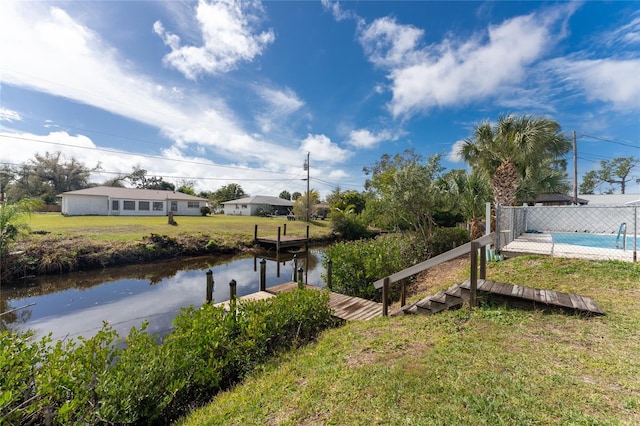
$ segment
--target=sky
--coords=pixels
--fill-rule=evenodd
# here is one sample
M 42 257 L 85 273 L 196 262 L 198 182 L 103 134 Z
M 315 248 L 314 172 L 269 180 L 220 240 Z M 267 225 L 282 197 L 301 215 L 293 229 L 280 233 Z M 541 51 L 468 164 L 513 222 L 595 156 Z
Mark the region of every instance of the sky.
M 640 156 L 640 2 L 610 1 L 563 2 L 361 1 L 198 1 L 110 1 L 16 2 L 0 1 L 0 163 L 19 164 L 32 160 L 35 154 L 61 152 L 66 159 L 75 158 L 89 167 L 101 166 L 90 181 L 99 183 L 139 167 L 176 185 L 192 180 L 197 191 L 211 191 L 235 182 L 251 195 L 278 195 L 282 190 L 305 192 L 307 172 L 302 165 L 309 154 L 310 187 L 325 196 L 335 189 L 361 191 L 366 177 L 362 168 L 372 166 L 384 154 L 397 154 L 411 148 L 425 157 L 440 154 L 446 170 L 466 168 L 456 151 L 478 123 L 507 114 L 530 114 L 555 119 L 569 137 L 576 131 L 579 183 L 586 172 L 615 157 Z M 627 193 L 640 193 L 640 184 L 627 186 Z M 640 165 L 630 173 L 640 179 Z M 573 160 L 569 153 L 569 171 L 572 176 Z

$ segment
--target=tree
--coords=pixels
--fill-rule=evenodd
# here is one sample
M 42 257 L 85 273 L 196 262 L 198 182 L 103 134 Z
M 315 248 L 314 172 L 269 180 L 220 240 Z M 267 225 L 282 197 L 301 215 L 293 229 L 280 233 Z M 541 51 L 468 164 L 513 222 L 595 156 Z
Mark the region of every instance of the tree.
M 19 200 L 25 198 L 38 198 L 49 204 L 54 204 L 59 193 L 81 189 L 89 187 L 89 180 L 91 173 L 102 169 L 99 163 L 93 168 L 87 167 L 75 158 L 65 159 L 60 152 L 51 153 L 47 152 L 43 155 L 36 154 L 34 159 L 22 164 L 17 170 L 16 179 L 10 191 L 12 199 Z
M 5 164 L 0 168 L 0 205 L 4 205 L 7 201 L 6 193 L 9 186 L 15 179 L 16 174 L 14 169 L 11 165 Z
M 138 165 L 134 166 L 132 172 L 127 177 L 131 184 L 140 189 L 163 190 L 175 191 L 175 185 L 168 182 L 164 181 L 162 177 L 154 176 L 148 176 L 148 171 L 142 168 Z
M 297 192 L 292 193 L 291 198 L 292 201 L 296 201 L 302 194 L 301 193 L 296 191 Z
M 519 198 L 536 196 L 544 190 L 537 183 L 556 181 L 558 173 L 564 174 L 562 157 L 571 149 L 571 143 L 568 137 L 560 133 L 560 125 L 553 120 L 526 115 L 500 116 L 496 124 L 485 121 L 475 127 L 473 137 L 465 141 L 461 150 L 462 158 L 471 166 L 484 172 L 489 176 L 493 192 L 494 203 L 504 205 L 515 205 Z
M 580 186 L 580 192 L 583 194 L 593 194 L 596 188 L 605 183 L 612 185 L 619 185 L 621 194 L 625 194 L 626 184 L 633 181 L 640 184 L 640 179 L 633 176 L 630 177 L 631 170 L 640 164 L 640 159 L 632 157 L 617 157 L 610 161 L 604 160 L 600 162 L 600 169 L 587 172 L 583 177 L 583 181 Z M 613 193 L 614 188 L 610 188 L 604 192 Z
M 279 198 L 287 200 L 291 200 L 291 195 L 288 191 L 284 190 L 279 194 Z
M 434 225 L 433 216 L 434 211 L 441 206 L 442 200 L 436 183 L 443 168 L 440 164 L 440 155 L 429 156 L 425 162 L 421 155 L 417 154 L 411 149 L 392 157 L 385 153 L 372 168 L 364 168 L 365 173 L 372 175 L 365 183 L 365 187 L 369 192 L 370 199 L 367 200 L 367 210 L 375 211 L 380 218 L 368 217 L 379 224 L 386 222 L 386 226 L 401 229 L 413 229 L 422 239 L 427 240 L 431 237 Z
M 489 179 L 479 170 L 474 170 L 469 173 L 464 170 L 452 170 L 443 176 L 439 185 L 443 191 L 443 195 L 448 202 L 448 208 L 460 212 L 467 221 L 470 226 L 470 235 L 472 240 L 481 237 L 483 234 L 480 220 L 484 214 L 485 210 L 485 203 L 491 199 L 491 187 L 489 183 Z
M 339 209 L 342 211 L 346 211 L 348 206 L 350 206 L 354 214 L 360 214 L 365 209 L 366 203 L 366 199 L 365 195 L 354 190 L 343 191 L 342 192 L 338 186 L 327 198 L 327 202 L 331 210 Z
M 241 198 L 248 196 L 239 184 L 232 183 L 222 187 L 213 193 L 213 201 L 218 205 L 224 202 L 233 200 Z
M 29 199 L 24 199 L 18 202 L 6 204 L 0 207 L 0 262 L 3 262 L 0 266 L 0 274 L 7 272 L 6 262 L 9 249 L 18 237 L 29 229 L 28 225 L 23 220 L 25 215 L 30 214 L 39 204 L 39 200 Z M 0 277 L 1 281 L 5 277 Z
M 194 191 L 195 182 L 194 180 L 182 179 L 178 184 L 178 188 L 176 191 L 190 195 L 194 195 L 195 197 L 195 189 Z
M 293 211 L 296 216 L 306 218 L 307 208 L 307 198 L 306 194 L 305 194 L 298 197 L 294 203 L 293 207 Z M 319 204 L 319 192 L 312 188 L 309 192 L 309 204 L 310 208 L 309 215 L 310 217 L 314 212 L 314 204 Z

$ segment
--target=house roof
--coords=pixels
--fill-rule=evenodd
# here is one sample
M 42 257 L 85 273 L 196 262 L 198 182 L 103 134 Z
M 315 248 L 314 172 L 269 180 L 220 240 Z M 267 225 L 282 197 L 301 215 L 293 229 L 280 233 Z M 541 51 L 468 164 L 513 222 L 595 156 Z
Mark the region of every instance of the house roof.
M 581 195 L 579 196 L 588 200 L 589 200 L 590 205 L 633 205 L 640 204 L 640 194 L 592 194 L 590 195 Z
M 208 201 L 207 199 L 178 192 L 163 190 L 157 190 L 129 188 L 99 186 L 73 191 L 63 192 L 60 196 L 71 195 L 99 196 L 122 199 L 139 199 L 155 201 L 163 201 L 167 200 L 182 201 Z
M 229 204 L 253 204 L 277 206 L 286 206 L 290 207 L 294 204 L 291 200 L 282 199 L 278 197 L 256 195 L 256 196 L 245 197 L 240 199 L 232 200 L 221 203 L 222 205 Z
M 554 193 L 552 194 L 541 194 L 536 198 L 535 203 L 560 203 L 564 202 L 569 203 L 573 203 L 573 196 L 568 195 L 559 193 Z M 577 198 L 577 203 L 580 205 L 585 205 L 589 203 L 588 199 Z

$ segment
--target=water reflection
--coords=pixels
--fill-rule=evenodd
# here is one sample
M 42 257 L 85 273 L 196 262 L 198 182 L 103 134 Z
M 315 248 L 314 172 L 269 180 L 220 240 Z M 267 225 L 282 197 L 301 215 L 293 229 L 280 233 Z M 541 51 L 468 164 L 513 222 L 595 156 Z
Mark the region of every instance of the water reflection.
M 35 279 L 27 286 L 12 288 L 3 287 L 0 296 L 0 308 L 2 312 L 33 303 L 34 305 L 0 317 L 0 327 L 16 331 L 31 329 L 39 336 L 52 332 L 54 339 L 82 336 L 89 337 L 96 333 L 106 320 L 120 335 L 126 335 L 131 327 L 140 325 L 144 319 L 149 321 L 148 331 L 162 335 L 170 329 L 173 318 L 179 313 L 181 308 L 191 305 L 200 306 L 206 299 L 206 271 L 212 269 L 214 279 L 214 303 L 229 299 L 229 283 L 233 278 L 237 283 L 237 294 L 240 296 L 258 291 L 259 263 L 262 258 L 267 259 L 267 287 L 291 281 L 293 266 L 292 255 L 282 255 L 278 262 L 265 254 L 263 256 L 227 259 L 201 258 L 119 268 L 88 273 L 67 274 L 63 277 L 47 277 Z M 321 261 L 322 250 L 311 250 L 307 256 L 303 253 L 299 253 L 298 265 L 306 271 L 307 283 L 323 286 Z

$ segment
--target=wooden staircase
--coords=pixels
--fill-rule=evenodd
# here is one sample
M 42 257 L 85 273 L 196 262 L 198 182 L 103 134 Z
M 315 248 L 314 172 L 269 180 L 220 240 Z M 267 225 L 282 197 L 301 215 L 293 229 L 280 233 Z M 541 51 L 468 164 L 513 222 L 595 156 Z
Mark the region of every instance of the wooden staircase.
M 478 292 L 486 294 L 493 298 L 512 305 L 528 308 L 540 308 L 545 309 L 553 307 L 571 311 L 585 313 L 591 315 L 603 315 L 604 313 L 599 307 L 594 300 L 587 296 L 566 293 L 498 282 L 487 280 L 478 280 Z M 406 305 L 389 314 L 391 315 L 416 314 L 428 315 L 446 310 L 459 308 L 470 301 L 470 283 L 469 280 L 441 291 L 412 304 Z

